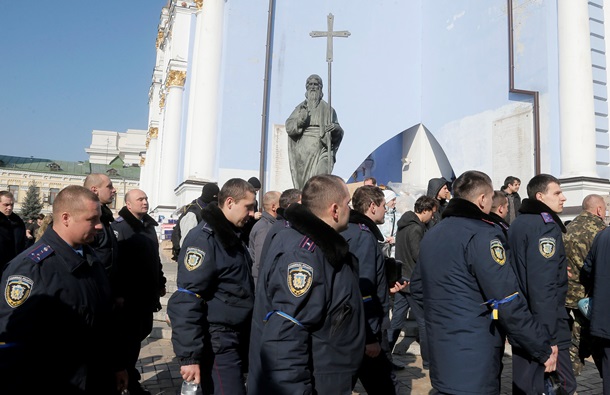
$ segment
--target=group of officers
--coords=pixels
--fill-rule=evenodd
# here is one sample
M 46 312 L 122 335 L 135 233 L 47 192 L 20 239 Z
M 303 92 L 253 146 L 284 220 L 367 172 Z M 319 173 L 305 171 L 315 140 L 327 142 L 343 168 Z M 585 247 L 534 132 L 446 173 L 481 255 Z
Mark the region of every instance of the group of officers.
M 264 242 L 256 287 L 251 274 L 252 260 L 239 232 L 256 212 L 255 188 L 243 179 L 228 180 L 218 192 L 218 203 L 204 207 L 201 222 L 187 233 L 178 258 L 177 290 L 167 304 L 172 327 L 172 341 L 183 379 L 200 384 L 200 394 L 350 394 L 359 378 L 369 394 L 396 394 L 399 390 L 390 364 L 386 333 L 390 294 L 403 291 L 407 283 L 388 281 L 379 241 L 384 240 L 376 225 L 382 223 L 386 209 L 383 191 L 371 185 L 358 188 L 351 197 L 344 180 L 331 174 L 310 177 L 302 191 L 301 202 L 280 211 Z M 513 392 L 517 394 L 545 394 L 550 373 L 567 393 L 572 394 L 577 388 L 569 357 L 570 333 L 565 305 L 568 274 L 562 238 L 564 227 L 557 214 L 562 211 L 565 200 L 558 180 L 551 175 L 537 175 L 529 182 L 520 213 L 508 230 L 498 225 L 490 215 L 494 192 L 490 178 L 480 171 L 467 171 L 453 182 L 453 197 L 443 212 L 443 219 L 424 235 L 418 261 L 409 285 L 413 298 L 424 312 L 429 348 L 431 385 L 441 394 L 499 394 L 504 346 L 507 337 L 513 348 Z M 32 249 L 20 255 L 5 268 L 1 282 L 5 295 L 0 304 L 0 332 L 7 343 L 0 343 L 2 386 L 25 393 L 60 390 L 64 393 L 113 393 L 105 374 L 115 370 L 118 389 L 129 379 L 121 374 L 119 323 L 111 318 L 113 305 L 106 302 L 112 293 L 105 269 L 89 245 L 102 229 L 100 198 L 85 187 L 67 187 L 59 193 L 53 205 L 54 225 Z

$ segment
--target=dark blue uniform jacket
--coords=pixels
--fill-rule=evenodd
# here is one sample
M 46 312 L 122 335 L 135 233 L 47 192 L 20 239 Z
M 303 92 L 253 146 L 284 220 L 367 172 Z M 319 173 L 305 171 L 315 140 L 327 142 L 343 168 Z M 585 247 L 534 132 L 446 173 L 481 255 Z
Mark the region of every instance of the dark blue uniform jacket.
M 348 229 L 341 233 L 348 243 L 350 252 L 358 259 L 360 289 L 362 296 L 365 315 L 367 323 L 366 328 L 367 336 L 366 343 L 371 344 L 379 341 L 379 337 L 382 331 L 388 323 L 389 301 L 389 293 L 385 270 L 385 260 L 379 242 L 383 242 L 384 238 L 379 229 L 369 217 L 353 210 L 350 213 L 350 221 Z
M 168 312 L 172 325 L 172 341 L 174 350 L 182 365 L 201 363 L 204 351 L 204 342 L 209 340 L 208 325 L 226 327 L 242 333 L 249 330 L 254 299 L 254 287 L 251 271 L 252 261 L 246 247 L 239 237 L 237 228 L 230 223 L 217 205 L 208 205 L 202 211 L 202 221 L 189 232 L 184 242 L 177 262 L 178 266 L 177 281 L 178 291 L 173 293 L 168 303 Z
M 606 228 L 598 234 L 595 238 L 590 251 L 584 263 L 581 273 L 581 281 L 585 285 L 586 289 L 590 289 L 589 295 L 592 301 L 590 307 L 592 311 L 591 320 L 590 331 L 592 335 L 605 339 L 610 339 L 610 228 Z
M 250 369 L 248 377 L 248 394 L 272 394 L 276 395 L 291 394 L 350 394 L 365 350 L 364 317 L 361 296 L 358 285 L 357 261 L 349 252 L 347 242 L 339 234 L 300 204 L 292 204 L 284 213 L 290 226 L 268 236 L 272 240 L 262 262 L 253 317 L 250 350 Z
M 421 244 L 420 257 L 412 278 L 411 289 L 414 299 L 423 306 L 430 351 L 430 373 L 433 387 L 443 392 L 454 394 L 498 394 L 500 387 L 499 380 L 504 347 L 503 331 L 507 332 L 513 343 L 527 349 L 541 361 L 546 361 L 551 353 L 550 345 L 541 327 L 533 321 L 524 298 L 519 293 L 514 299 L 498 306 L 498 320 L 492 320 L 492 310 L 485 302 L 492 300 L 500 301 L 519 291 L 518 284 L 511 266 L 503 232 L 491 219 L 472 203 L 464 199 L 454 198 L 449 203 L 443 214 L 443 220 L 425 234 Z
M 112 302 L 109 283 L 103 267 L 89 247 L 83 245 L 83 256 L 79 255 L 50 227 L 38 242 L 10 262 L 3 273 L 0 285 L 5 295 L 0 301 L 0 341 L 14 344 L 13 348 L 0 348 L 0 380 L 2 393 L 50 393 L 67 394 L 104 393 L 102 381 L 94 381 L 94 377 L 100 378 L 107 369 L 106 385 L 114 383 L 112 368 L 116 366 L 113 357 L 116 353 L 110 317 Z M 13 384 L 20 389 L 15 390 Z
M 560 349 L 569 349 L 571 337 L 565 305 L 568 284 L 567 279 L 567 262 L 561 233 L 566 231 L 563 223 L 550 208 L 538 200 L 524 199 L 520 209 L 521 214 L 512 222 L 508 232 L 509 238 L 509 243 L 514 258 L 511 262 L 514 266 L 519 282 L 520 287 L 526 298 L 530 310 L 537 322 L 544 326 L 551 340 L 551 345 L 558 345 Z

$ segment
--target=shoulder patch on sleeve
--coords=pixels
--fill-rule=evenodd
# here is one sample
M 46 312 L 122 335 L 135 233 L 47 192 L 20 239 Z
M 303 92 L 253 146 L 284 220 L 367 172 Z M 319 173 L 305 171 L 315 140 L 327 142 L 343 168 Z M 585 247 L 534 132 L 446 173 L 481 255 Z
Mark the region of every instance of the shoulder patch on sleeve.
M 316 247 L 316 246 L 313 240 L 306 236 L 305 235 L 299 244 L 299 247 L 307 250 L 308 251 L 313 253 L 315 251 Z
M 304 263 L 299 262 L 295 262 L 288 265 L 287 276 L 287 282 L 290 292 L 296 297 L 300 297 L 304 295 L 308 292 L 312 285 L 314 272 L 312 267 Z
M 505 249 L 501 241 L 497 239 L 492 239 L 490 242 L 490 247 L 491 255 L 495 262 L 499 264 L 500 265 L 504 265 L 506 262 L 506 256 Z
M 555 221 L 550 213 L 543 212 L 540 214 L 545 224 L 546 223 L 555 223 Z
M 11 308 L 15 308 L 19 306 L 25 302 L 31 293 L 34 283 L 30 278 L 23 276 L 18 275 L 8 276 L 5 292 L 5 299 L 7 303 Z
M 187 247 L 184 259 L 184 265 L 188 271 L 192 271 L 196 269 L 201 266 L 206 255 L 204 251 L 198 248 L 194 247 Z
M 358 223 L 360 230 L 370 232 L 370 230 L 368 226 L 364 224 L 360 223 L 359 225 Z
M 41 244 L 32 250 L 28 253 L 28 258 L 37 263 L 41 262 L 43 260 L 52 254 L 54 251 L 49 245 L 45 244 Z
M 556 242 L 555 238 L 551 237 L 547 237 L 539 239 L 539 251 L 544 258 L 550 258 L 554 255 L 556 248 Z

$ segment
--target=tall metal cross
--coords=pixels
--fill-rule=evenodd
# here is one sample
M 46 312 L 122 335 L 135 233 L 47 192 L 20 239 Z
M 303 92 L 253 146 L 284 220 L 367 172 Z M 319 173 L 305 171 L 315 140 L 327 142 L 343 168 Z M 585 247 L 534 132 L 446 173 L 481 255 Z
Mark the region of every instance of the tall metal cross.
M 334 15 L 330 12 L 327 17 L 327 31 L 313 31 L 309 34 L 312 38 L 323 37 L 327 37 L 327 51 L 326 60 L 328 64 L 328 94 L 329 116 L 329 122 L 332 122 L 332 101 L 331 97 L 332 75 L 333 49 L 333 37 L 340 37 L 347 38 L 352 34 L 348 31 L 333 31 Z M 332 173 L 332 149 L 330 132 L 326 136 L 327 147 L 328 151 L 328 173 Z

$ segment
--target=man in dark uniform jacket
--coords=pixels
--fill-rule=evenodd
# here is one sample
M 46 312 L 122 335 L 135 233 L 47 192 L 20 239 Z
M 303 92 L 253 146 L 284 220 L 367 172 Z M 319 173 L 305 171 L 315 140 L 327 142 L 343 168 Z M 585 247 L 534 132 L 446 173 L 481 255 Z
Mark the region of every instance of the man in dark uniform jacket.
M 163 274 L 159 251 L 159 245 L 155 227 L 159 224 L 147 214 L 148 208 L 148 196 L 139 189 L 129 190 L 125 197 L 126 206 L 119 211 L 119 218 L 111 225 L 118 242 L 119 250 L 117 268 L 112 270 L 112 282 L 118 310 L 125 337 L 124 350 L 129 378 L 129 390 L 131 395 L 150 394 L 139 383 L 141 376 L 136 366 L 142 341 L 151 333 L 153 322 L 153 313 L 161 309 L 160 297 L 165 295 L 165 286 L 166 280 Z
M 0 300 L 0 342 L 6 343 L 0 350 L 0 380 L 2 393 L 56 394 L 107 394 L 126 388 L 126 374 L 118 375 L 122 380 L 115 384 L 112 370 L 120 371 L 119 361 L 115 361 L 117 344 L 113 339 L 112 326 L 109 319 L 112 306 L 109 283 L 103 267 L 87 244 L 93 241 L 97 231 L 101 230 L 99 200 L 91 191 L 79 186 L 68 186 L 57 195 L 53 205 L 54 224 L 31 249 L 21 254 L 9 263 L 0 281 L 5 296 Z
M 517 275 L 521 291 L 535 320 L 543 327 L 553 346 L 558 346 L 558 355 L 557 372 L 564 389 L 571 394 L 576 390 L 576 383 L 569 355 L 571 336 L 569 325 L 569 319 L 565 306 L 568 283 L 566 257 L 562 237 L 566 230 L 562 222 L 556 214 L 563 212 L 563 205 L 566 199 L 556 178 L 547 174 L 541 174 L 532 178 L 527 186 L 528 199 L 524 199 L 519 210 L 520 214 L 511 224 L 508 232 L 509 244 L 514 258 L 511 262 Z M 525 350 L 515 347 L 513 351 L 513 394 L 529 394 L 532 389 L 538 393 L 544 392 L 544 367 Z
M 430 353 L 430 371 L 432 386 L 442 394 L 499 394 L 504 341 L 503 331 L 507 333 L 512 344 L 525 348 L 550 370 L 555 370 L 555 355 L 550 345 L 548 336 L 540 325 L 533 320 L 524 297 L 520 294 L 517 280 L 507 254 L 503 231 L 488 217 L 492 204 L 493 189 L 491 179 L 484 173 L 477 171 L 467 171 L 453 182 L 454 198 L 450 201 L 443 214 L 443 220 L 424 235 L 420 248 L 419 260 L 410 285 L 413 298 L 424 310 Z
M 592 350 L 594 359 L 600 375 L 603 379 L 603 394 L 610 394 L 610 288 L 608 282 L 610 278 L 610 228 L 606 228 L 597 234 L 580 272 L 580 278 L 590 298 L 590 335 L 594 337 Z
M 349 250 L 348 244 L 339 233 L 347 228 L 349 217 L 349 192 L 343 180 L 333 175 L 319 175 L 311 178 L 303 189 L 302 204 L 292 204 L 284 213 L 289 225 L 275 234 L 267 251 L 263 256 L 252 323 L 248 385 L 248 395 L 271 394 L 351 394 L 365 348 L 364 318 L 361 294 L 359 290 L 357 262 Z
M 113 185 L 112 181 L 107 175 L 99 173 L 95 173 L 87 176 L 84 182 L 84 187 L 90 190 L 97 195 L 100 201 L 102 214 L 100 219 L 102 224 L 102 231 L 97 233 L 94 240 L 90 245 L 94 250 L 109 275 L 118 258 L 118 244 L 110 225 L 115 220 L 112 212 L 107 205 L 112 203 L 116 195 L 116 190 Z
M 384 241 L 384 237 L 377 225 L 383 223 L 386 210 L 386 203 L 383 192 L 380 188 L 372 186 L 362 186 L 355 191 L 352 198 L 353 209 L 350 213 L 348 229 L 341 233 L 348 243 L 351 253 L 358 258 L 359 268 L 359 284 L 362 297 L 366 322 L 365 326 L 366 334 L 366 345 L 364 358 L 358 374 L 360 380 L 368 394 L 398 394 L 399 387 L 392 369 L 392 365 L 388 355 L 390 351 L 387 336 L 387 329 L 389 325 L 389 286 L 385 270 L 385 259 L 379 243 Z M 395 292 L 407 286 L 398 284 L 398 288 L 392 288 Z
M 26 235 L 25 225 L 23 221 L 18 215 L 13 212 L 14 204 L 14 198 L 12 193 L 8 191 L 0 191 L 0 275 L 6 264 L 25 249 Z
M 254 287 L 251 271 L 252 262 L 247 248 L 240 238 L 239 231 L 254 214 L 255 189 L 243 179 L 231 179 L 224 184 L 218 195 L 218 205 L 211 204 L 202 209 L 202 221 L 186 236 L 178 260 L 177 289 L 168 302 L 168 313 L 172 323 L 172 345 L 181 366 L 180 371 L 184 380 L 200 383 L 204 394 L 223 394 L 241 395 L 246 393 L 244 375 L 247 369 L 249 334 L 254 298 Z

